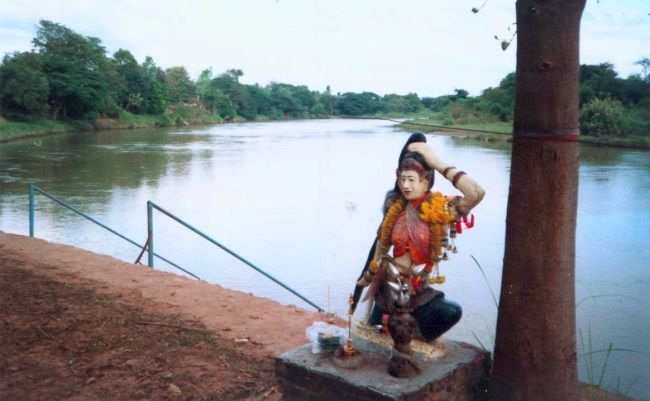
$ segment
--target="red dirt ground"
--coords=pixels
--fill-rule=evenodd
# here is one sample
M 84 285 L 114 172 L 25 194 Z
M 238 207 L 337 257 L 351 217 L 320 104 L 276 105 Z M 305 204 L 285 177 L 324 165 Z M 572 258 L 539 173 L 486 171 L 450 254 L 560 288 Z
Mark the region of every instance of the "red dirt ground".
M 273 356 L 305 343 L 305 330 L 313 321 L 324 320 L 325 316 L 239 292 L 130 264 L 75 248 L 26 237 L 0 233 L 0 400 L 119 400 L 136 399 L 159 400 L 270 400 L 279 398 L 273 371 Z

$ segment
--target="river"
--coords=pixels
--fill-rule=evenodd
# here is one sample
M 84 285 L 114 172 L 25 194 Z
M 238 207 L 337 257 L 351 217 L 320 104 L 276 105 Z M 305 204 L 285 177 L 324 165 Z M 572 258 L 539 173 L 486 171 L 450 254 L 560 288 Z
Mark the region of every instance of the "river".
M 380 207 L 386 190 L 392 187 L 398 154 L 408 135 L 394 130 L 391 123 L 371 120 L 312 120 L 302 121 L 235 124 L 196 128 L 117 131 L 69 134 L 0 144 L 0 231 L 28 235 L 28 183 L 33 183 L 142 244 L 147 236 L 146 201 L 150 199 L 221 242 L 326 309 L 345 316 L 348 299 L 381 219 Z M 603 384 L 639 399 L 650 400 L 650 234 L 650 152 L 582 146 L 577 231 L 576 287 L 579 366 L 581 379 L 599 381 L 607 353 L 582 354 L 614 347 L 604 372 Z M 488 195 L 474 211 L 477 224 L 456 239 L 460 251 L 440 267 L 448 282 L 441 286 L 448 298 L 459 302 L 465 311 L 462 321 L 445 336 L 492 348 L 497 310 L 491 290 L 498 300 L 503 252 L 510 163 L 510 146 L 429 135 L 429 143 L 443 159 L 463 169 L 486 189 Z M 303 301 L 157 211 L 154 215 L 156 251 L 207 281 L 310 309 Z M 35 236 L 48 240 L 66 243 L 133 262 L 140 250 L 38 194 L 36 198 Z M 455 189 L 438 175 L 435 188 L 446 194 L 455 194 Z M 159 260 L 155 268 L 177 271 Z M 487 280 L 472 258 L 481 264 Z

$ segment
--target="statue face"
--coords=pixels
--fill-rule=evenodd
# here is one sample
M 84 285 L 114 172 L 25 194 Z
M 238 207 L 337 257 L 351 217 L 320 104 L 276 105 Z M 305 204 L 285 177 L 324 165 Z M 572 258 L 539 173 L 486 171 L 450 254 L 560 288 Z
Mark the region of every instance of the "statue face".
M 398 179 L 398 186 L 403 196 L 408 200 L 413 200 L 419 198 L 426 193 L 428 185 L 428 181 L 426 179 L 422 179 L 416 171 L 412 170 L 405 170 L 400 172 Z

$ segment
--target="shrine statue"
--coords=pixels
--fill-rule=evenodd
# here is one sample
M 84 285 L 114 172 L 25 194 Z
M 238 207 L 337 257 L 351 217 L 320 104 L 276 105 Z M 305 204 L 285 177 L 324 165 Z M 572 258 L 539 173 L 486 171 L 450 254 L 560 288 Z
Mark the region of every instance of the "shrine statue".
M 384 325 L 393 339 L 393 355 L 389 363 L 389 373 L 398 377 L 408 377 L 416 375 L 419 371 L 410 346 L 411 338 L 432 342 L 458 322 L 462 313 L 460 305 L 446 299 L 444 293 L 432 286 L 444 282 L 446 278 L 439 273 L 439 263 L 448 258 L 448 253 L 456 253 L 455 239 L 458 230 L 462 230 L 462 220 L 470 227 L 474 223 L 467 218 L 469 213 L 483 198 L 484 190 L 464 172 L 443 162 L 426 143 L 426 137 L 421 134 L 412 134 L 402 150 L 397 167 L 395 188 L 387 194 L 384 205 L 384 217 L 362 273 L 358 279 L 350 310 L 352 315 L 364 287 L 368 287 L 367 297 L 374 301 L 368 323 L 372 326 Z M 438 192 L 432 192 L 435 170 L 451 182 L 461 192 L 462 196 L 445 196 Z

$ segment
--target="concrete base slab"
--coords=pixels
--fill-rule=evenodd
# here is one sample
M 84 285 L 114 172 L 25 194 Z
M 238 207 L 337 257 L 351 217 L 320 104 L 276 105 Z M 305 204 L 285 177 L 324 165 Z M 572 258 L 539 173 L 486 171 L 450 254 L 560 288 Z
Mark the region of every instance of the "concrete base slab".
M 401 379 L 390 376 L 387 371 L 388 356 L 368 343 L 356 341 L 354 345 L 362 353 L 364 360 L 362 366 L 357 369 L 343 369 L 332 362 L 333 354 L 312 354 L 310 345 L 306 345 L 287 352 L 276 359 L 276 372 L 281 385 L 285 400 L 290 401 L 417 401 L 421 400 L 434 401 L 472 401 L 481 399 L 490 364 L 490 355 L 469 344 L 447 341 L 447 354 L 440 358 L 428 358 L 420 353 L 415 355 L 422 370 L 421 374 L 413 378 Z

